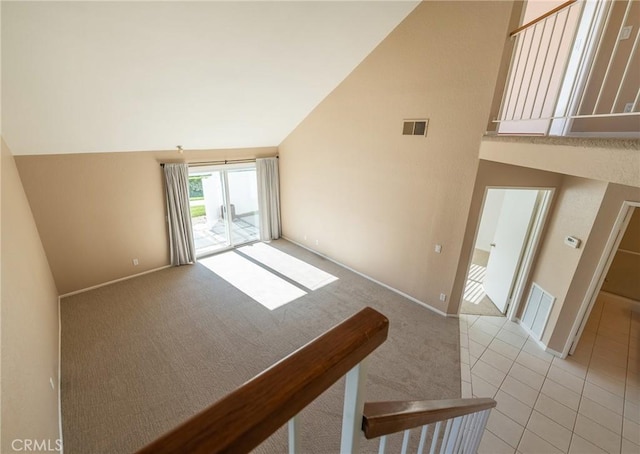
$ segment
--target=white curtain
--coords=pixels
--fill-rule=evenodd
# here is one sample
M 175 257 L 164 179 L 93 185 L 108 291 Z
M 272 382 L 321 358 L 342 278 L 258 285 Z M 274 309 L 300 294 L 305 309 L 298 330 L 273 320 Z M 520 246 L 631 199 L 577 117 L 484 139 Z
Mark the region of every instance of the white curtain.
M 267 241 L 274 239 L 278 239 L 281 235 L 280 208 L 279 183 L 278 158 L 262 158 L 256 159 L 256 163 L 258 186 L 258 199 L 260 215 L 260 240 Z
M 172 265 L 177 266 L 196 262 L 194 241 L 191 220 L 189 200 L 188 177 L 188 164 L 165 164 L 164 169 L 168 217 L 171 263 Z

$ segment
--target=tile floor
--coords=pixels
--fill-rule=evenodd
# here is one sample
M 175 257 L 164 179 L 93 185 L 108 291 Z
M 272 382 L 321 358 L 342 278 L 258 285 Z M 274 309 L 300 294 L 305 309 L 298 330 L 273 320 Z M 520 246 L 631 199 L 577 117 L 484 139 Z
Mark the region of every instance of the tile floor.
M 640 311 L 629 303 L 601 293 L 595 305 L 575 354 L 563 360 L 543 351 L 518 325 L 501 317 L 460 315 L 462 386 L 463 397 L 493 397 L 498 403 L 490 417 L 478 452 L 495 454 L 504 453 L 633 453 L 640 454 Z

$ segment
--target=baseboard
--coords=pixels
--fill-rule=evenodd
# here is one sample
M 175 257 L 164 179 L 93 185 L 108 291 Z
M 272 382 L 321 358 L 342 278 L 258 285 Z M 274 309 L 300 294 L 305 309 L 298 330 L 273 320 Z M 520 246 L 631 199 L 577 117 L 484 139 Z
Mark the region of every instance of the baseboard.
M 514 319 L 518 324 L 529 336 L 532 341 L 533 341 L 544 351 L 558 357 L 563 358 L 562 354 L 550 348 L 543 342 L 539 339 L 537 339 L 535 334 L 525 325 L 522 322 L 519 318 Z
M 61 298 L 59 295 L 58 300 L 58 375 L 57 379 L 58 403 L 59 433 L 60 447 L 60 453 L 64 452 L 63 434 L 62 427 L 61 395 Z
M 141 276 L 155 272 L 165 269 L 169 268 L 173 265 L 166 265 L 161 267 L 149 270 L 139 273 L 114 280 L 99 284 L 86 288 L 67 293 L 60 295 L 60 298 L 63 298 L 79 294 L 112 284 L 124 281 Z
M 445 317 L 458 318 L 458 314 L 448 314 L 440 310 L 401 291 L 375 279 L 338 261 L 307 246 L 289 238 L 284 236 L 281 237 L 281 238 L 315 254 L 350 271 L 375 283 L 399 295 L 440 315 Z

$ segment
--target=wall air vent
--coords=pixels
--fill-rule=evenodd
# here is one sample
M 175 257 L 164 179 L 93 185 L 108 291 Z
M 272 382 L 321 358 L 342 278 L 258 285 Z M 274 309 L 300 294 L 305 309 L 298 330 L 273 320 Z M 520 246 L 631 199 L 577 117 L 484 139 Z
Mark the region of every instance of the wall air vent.
M 535 283 L 533 283 L 521 321 L 524 326 L 540 341 L 549 318 L 555 299 L 555 298 Z
M 403 130 L 402 134 L 405 135 L 422 136 L 426 136 L 428 123 L 428 119 L 409 119 L 403 121 Z

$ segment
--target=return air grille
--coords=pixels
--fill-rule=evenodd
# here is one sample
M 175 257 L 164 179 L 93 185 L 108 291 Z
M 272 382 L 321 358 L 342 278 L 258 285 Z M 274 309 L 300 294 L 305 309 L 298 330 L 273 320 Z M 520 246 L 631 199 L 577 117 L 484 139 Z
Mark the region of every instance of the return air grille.
M 536 284 L 533 283 L 522 318 L 522 322 L 526 328 L 540 340 L 545 328 L 555 300 L 555 298 Z
M 403 126 L 403 130 L 402 134 L 405 135 L 422 136 L 426 136 L 428 123 L 428 119 L 414 119 L 410 120 L 404 120 Z

